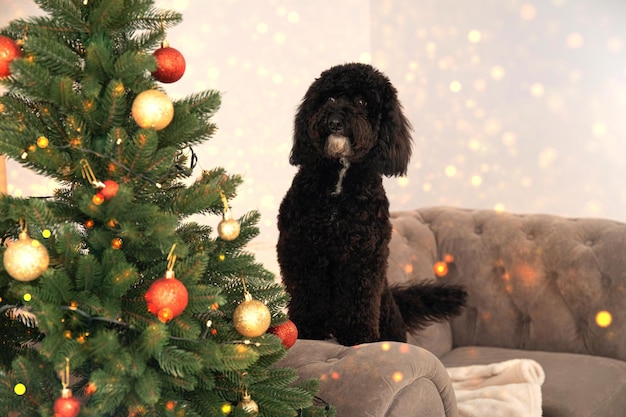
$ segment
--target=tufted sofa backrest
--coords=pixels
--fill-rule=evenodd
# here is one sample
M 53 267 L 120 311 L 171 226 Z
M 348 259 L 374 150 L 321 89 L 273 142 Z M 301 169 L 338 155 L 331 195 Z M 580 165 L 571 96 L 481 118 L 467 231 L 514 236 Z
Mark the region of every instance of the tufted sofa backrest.
M 469 293 L 468 305 L 463 314 L 452 321 L 429 328 L 415 343 L 425 345 L 439 355 L 451 347 L 474 345 L 593 354 L 626 360 L 626 224 L 605 219 L 573 219 L 550 215 L 531 214 L 519 215 L 491 210 L 477 210 L 446 207 L 430 207 L 413 211 L 392 213 L 394 232 L 390 245 L 389 278 L 391 282 L 428 278 L 466 286 Z M 435 278 L 434 266 L 438 266 L 441 277 Z

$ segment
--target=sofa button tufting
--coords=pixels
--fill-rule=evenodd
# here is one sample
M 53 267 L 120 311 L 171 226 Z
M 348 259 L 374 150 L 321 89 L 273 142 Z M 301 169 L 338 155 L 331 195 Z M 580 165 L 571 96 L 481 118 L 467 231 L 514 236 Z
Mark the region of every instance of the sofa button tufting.
M 587 240 L 585 243 L 586 246 L 591 247 L 594 245 L 594 241 L 592 240 Z
M 528 240 L 533 240 L 535 239 L 535 235 L 532 233 L 528 233 L 526 237 L 527 237 Z
M 481 226 L 476 226 L 474 230 L 474 233 L 478 235 L 481 235 L 483 232 L 483 230 Z

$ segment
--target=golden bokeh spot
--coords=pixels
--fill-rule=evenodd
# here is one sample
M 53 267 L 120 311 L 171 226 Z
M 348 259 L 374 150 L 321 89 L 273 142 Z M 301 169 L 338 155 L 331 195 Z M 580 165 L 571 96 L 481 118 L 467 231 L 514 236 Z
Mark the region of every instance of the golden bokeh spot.
M 445 254 L 444 259 L 445 262 L 450 263 L 454 262 L 454 257 L 453 255 L 448 253 L 449 254 Z
M 610 326 L 612 322 L 612 317 L 611 313 L 605 310 L 604 310 L 597 312 L 595 319 L 597 325 L 602 328 L 606 328 Z
M 331 379 L 336 380 L 338 380 L 340 378 L 340 374 L 339 373 L 335 371 L 336 372 L 332 372 L 330 376 L 331 376 Z
M 384 351 L 389 351 L 391 348 L 391 344 L 387 342 L 385 342 L 381 344 L 381 349 Z
M 439 261 L 434 264 L 433 268 L 434 272 L 437 277 L 443 277 L 447 275 L 449 271 L 447 263 L 443 261 Z
M 566 39 L 566 43 L 569 48 L 574 49 L 576 49 L 581 48 L 584 42 L 583 37 L 581 34 L 575 32 L 569 34 Z
M 482 36 L 480 31 L 478 30 L 471 30 L 468 34 L 468 40 L 472 43 L 477 43 L 481 40 Z
M 218 257 L 218 258 L 220 261 L 224 261 L 225 260 L 225 256 L 224 254 L 220 254 Z
M 120 238 L 114 238 L 111 242 L 111 244 L 112 248 L 117 250 L 121 249 L 121 248 L 123 244 L 123 240 Z
M 490 70 L 490 75 L 494 80 L 498 80 L 498 81 L 503 79 L 505 75 L 505 70 L 502 66 L 496 65 L 497 66 L 493 66 Z
M 102 194 L 100 193 L 96 193 L 92 198 L 92 203 L 98 206 L 104 203 L 104 198 Z
M 232 405 L 229 403 L 224 403 L 221 408 L 222 413 L 223 413 L 227 415 L 231 413 L 232 411 Z
M 48 138 L 44 136 L 40 136 L 37 140 L 37 145 L 38 147 L 43 149 L 47 147 L 49 143 L 49 142 Z
M 42 237 L 46 239 L 50 238 L 51 236 L 51 231 L 48 229 L 46 229 L 42 231 Z
M 72 332 L 70 330 L 66 330 L 64 333 L 64 337 L 67 339 L 71 339 L 72 337 Z
M 533 20 L 536 16 L 536 9 L 534 5 L 527 3 L 526 3 L 521 6 L 520 11 L 520 16 L 522 20 L 529 21 Z
M 26 392 L 26 387 L 24 384 L 20 383 L 19 383 L 14 386 L 14 391 L 16 395 L 21 396 L 25 394 Z
M 403 376 L 402 372 L 397 371 L 395 372 L 394 372 L 392 376 L 392 380 L 397 383 L 401 382 L 403 380 Z
M 29 293 L 27 293 L 23 295 L 23 300 L 27 302 L 32 300 L 32 295 Z
M 449 85 L 449 88 L 451 92 L 456 93 L 460 92 L 462 88 L 462 84 L 459 81 L 455 80 L 456 81 L 452 81 Z
M 410 345 L 407 343 L 403 343 L 399 345 L 399 352 L 403 354 L 409 353 L 410 349 Z
M 413 265 L 412 264 L 408 264 L 404 266 L 404 271 L 406 274 L 410 274 L 413 273 L 414 269 Z

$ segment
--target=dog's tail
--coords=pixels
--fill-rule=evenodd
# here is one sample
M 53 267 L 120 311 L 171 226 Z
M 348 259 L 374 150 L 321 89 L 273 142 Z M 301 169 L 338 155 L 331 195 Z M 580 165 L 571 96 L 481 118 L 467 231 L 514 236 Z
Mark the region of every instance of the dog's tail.
M 414 332 L 423 328 L 432 322 L 441 321 L 460 314 L 467 300 L 467 293 L 464 287 L 455 285 L 446 285 L 429 282 L 420 282 L 401 285 L 395 285 L 390 287 L 392 295 L 399 309 L 406 326 L 410 332 Z

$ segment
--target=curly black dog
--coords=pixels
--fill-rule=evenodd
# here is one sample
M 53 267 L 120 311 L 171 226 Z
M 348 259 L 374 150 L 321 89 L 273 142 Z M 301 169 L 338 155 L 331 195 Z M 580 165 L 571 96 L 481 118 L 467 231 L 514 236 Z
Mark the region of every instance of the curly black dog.
M 296 113 L 290 164 L 300 167 L 281 204 L 278 217 L 279 236 L 277 250 L 282 279 L 291 298 L 288 307 L 289 318 L 296 324 L 301 338 L 312 339 L 334 338 L 344 346 L 383 340 L 406 341 L 406 331 L 416 331 L 432 321 L 440 320 L 459 314 L 466 300 L 466 292 L 460 287 L 428 283 L 399 287 L 389 286 L 386 278 L 388 246 L 392 231 L 389 215 L 389 205 L 381 177 L 405 175 L 410 157 L 412 145 L 410 124 L 403 114 L 396 90 L 387 77 L 369 64 L 352 63 L 335 66 L 325 71 L 309 87 Z

